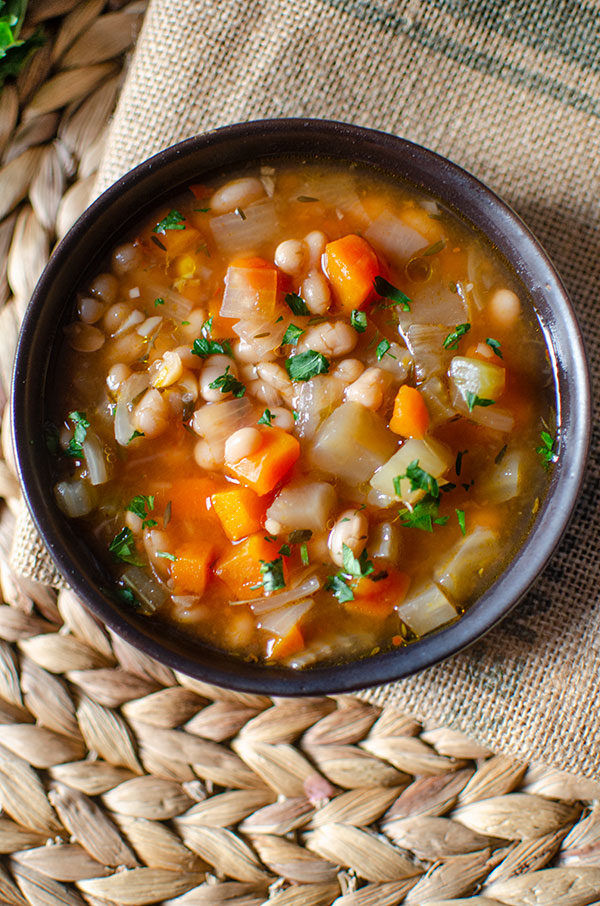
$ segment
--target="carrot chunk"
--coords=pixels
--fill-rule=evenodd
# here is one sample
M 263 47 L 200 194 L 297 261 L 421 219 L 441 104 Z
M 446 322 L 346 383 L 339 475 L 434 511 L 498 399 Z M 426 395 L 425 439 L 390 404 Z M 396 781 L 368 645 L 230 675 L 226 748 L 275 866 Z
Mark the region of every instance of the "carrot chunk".
M 350 234 L 325 245 L 325 272 L 332 286 L 336 301 L 348 315 L 354 309 L 360 309 L 369 301 L 374 292 L 373 281 L 380 273 L 380 267 L 376 254 L 366 240 L 356 234 Z
M 266 505 L 253 490 L 242 486 L 238 487 L 231 486 L 212 495 L 212 504 L 228 538 L 233 541 L 237 541 L 260 530 L 261 523 L 266 511 Z
M 260 496 L 269 493 L 288 472 L 300 456 L 300 446 L 298 441 L 295 437 L 280 429 L 273 427 L 261 427 L 262 443 L 256 452 L 236 462 L 225 461 L 227 472 L 237 478 L 241 483 L 255 491 Z
M 406 437 L 418 438 L 422 439 L 425 435 L 429 426 L 430 416 L 424 399 L 419 390 L 408 385 L 402 385 L 399 389 L 394 402 L 393 413 L 389 425 L 390 430 L 396 434 Z
M 360 578 L 354 589 L 354 600 L 345 601 L 343 606 L 349 612 L 361 616 L 365 616 L 375 619 L 384 619 L 393 611 L 394 607 L 401 603 L 406 595 L 411 581 L 409 575 L 401 571 L 389 570 L 386 577 L 374 582 L 369 576 Z
M 294 654 L 304 648 L 304 638 L 301 630 L 296 623 L 286 635 L 275 640 L 269 655 L 269 660 L 281 660 Z
M 165 249 L 170 260 L 186 252 L 195 252 L 195 249 L 203 243 L 203 237 L 199 230 L 193 227 L 187 226 L 182 230 L 167 230 L 163 233 L 154 234 Z
M 237 598 L 256 597 L 261 595 L 262 584 L 261 561 L 270 562 L 277 558 L 277 545 L 269 542 L 259 533 L 250 536 L 234 546 L 216 562 L 214 569 L 215 573 L 229 588 L 233 596 Z
M 181 595 L 185 594 L 203 596 L 210 574 L 210 568 L 215 556 L 215 549 L 211 542 L 199 539 L 195 539 L 180 546 L 177 550 L 176 560 L 171 563 L 171 577 L 173 581 L 175 594 Z
M 206 521 L 207 515 L 217 525 L 215 518 L 210 516 L 210 499 L 215 490 L 215 480 L 201 477 L 199 478 L 182 478 L 174 480 L 167 488 L 156 491 L 156 499 L 159 509 L 167 506 L 170 501 L 171 508 L 171 519 L 175 522 L 187 520 L 196 521 Z M 221 486 L 226 486 L 224 481 Z

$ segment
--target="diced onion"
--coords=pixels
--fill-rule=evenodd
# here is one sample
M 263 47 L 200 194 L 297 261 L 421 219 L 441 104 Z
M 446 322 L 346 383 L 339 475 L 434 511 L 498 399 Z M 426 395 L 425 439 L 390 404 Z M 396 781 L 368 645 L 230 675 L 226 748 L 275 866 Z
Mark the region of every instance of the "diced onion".
M 260 627 L 280 637 L 284 637 L 304 616 L 311 608 L 314 603 L 313 598 L 303 598 L 294 604 L 276 609 L 265 614 L 260 620 Z
M 158 584 L 155 577 L 151 577 L 141 568 L 134 566 L 130 566 L 123 573 L 121 577 L 122 582 L 130 588 L 144 606 L 142 612 L 145 613 L 152 613 L 162 606 L 167 599 L 168 595 L 162 585 Z
M 172 317 L 177 320 L 186 320 L 194 305 L 189 300 L 171 288 L 150 281 L 144 284 L 145 294 L 153 300 L 158 298 L 163 300 L 164 304 L 160 306 L 160 314 L 166 317 Z
M 96 434 L 88 430 L 84 441 L 82 447 L 85 458 L 91 484 L 95 486 L 103 484 L 109 479 L 107 464 L 102 445 Z
M 460 294 L 452 291 L 447 284 L 440 281 L 421 284 L 412 284 L 410 292 L 411 303 L 409 312 L 398 311 L 399 320 L 405 329 L 408 325 L 415 324 L 444 325 L 453 330 L 457 324 L 468 322 L 469 318 L 468 307 Z
M 132 418 L 132 402 L 150 385 L 150 375 L 146 372 L 136 372 L 126 379 L 121 386 L 117 402 L 114 421 L 115 437 L 118 443 L 123 446 L 127 446 L 131 439 L 134 429 Z
M 267 198 L 243 207 L 244 218 L 233 211 L 211 219 L 210 226 L 215 241 L 220 251 L 229 256 L 245 252 L 256 252 L 277 233 L 279 226 L 275 205 L 271 199 Z
M 344 383 L 329 375 L 317 375 L 309 381 L 295 383 L 294 409 L 297 413 L 295 432 L 299 437 L 310 439 L 315 435 L 323 420 L 329 416 L 342 400 L 344 391 Z
M 399 616 L 417 636 L 423 636 L 448 623 L 457 617 L 457 612 L 448 599 L 434 583 L 430 582 L 426 586 L 410 591 L 409 595 L 397 609 Z
M 139 309 L 134 309 L 125 319 L 111 336 L 115 337 L 122 335 L 145 320 L 143 313 Z
M 285 605 L 316 593 L 323 583 L 317 576 L 313 575 L 306 581 L 294 588 L 273 595 L 233 601 L 231 605 L 237 605 L 250 604 L 255 614 L 260 615 L 276 609 Z
M 240 338 L 253 347 L 255 355 L 255 361 L 259 361 L 275 349 L 280 346 L 287 326 L 284 320 L 277 324 L 271 319 L 241 319 L 233 326 L 233 330 Z
M 457 542 L 450 552 L 449 556 L 438 570 L 434 578 L 448 596 L 458 603 L 464 602 L 473 592 L 480 577 L 480 571 L 495 561 L 498 556 L 498 534 L 490 529 L 479 526 Z
M 393 215 L 389 211 L 385 211 L 374 220 L 364 234 L 369 243 L 373 245 L 376 250 L 382 252 L 395 266 L 404 266 L 411 257 L 429 245 L 428 241 L 418 232 Z
M 94 509 L 95 504 L 93 491 L 88 483 L 81 479 L 59 481 L 54 488 L 54 492 L 57 504 L 63 513 L 70 518 L 75 518 L 87 515 Z
M 447 328 L 431 324 L 412 324 L 406 332 L 406 343 L 414 358 L 415 372 L 418 381 L 423 381 L 435 375 L 439 375 L 446 372 L 453 352 L 444 349 L 443 343 L 449 332 Z
M 219 402 L 205 404 L 194 413 L 192 425 L 195 432 L 210 443 L 222 444 L 233 433 L 240 428 L 254 424 L 256 419 L 252 405 L 246 397 Z

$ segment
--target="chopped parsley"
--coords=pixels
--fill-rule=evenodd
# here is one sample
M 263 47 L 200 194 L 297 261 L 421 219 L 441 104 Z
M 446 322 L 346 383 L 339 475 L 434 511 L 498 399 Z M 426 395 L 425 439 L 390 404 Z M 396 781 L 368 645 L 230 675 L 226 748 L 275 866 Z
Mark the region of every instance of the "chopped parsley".
M 367 325 L 367 317 L 365 312 L 355 309 L 351 311 L 350 321 L 351 325 L 357 332 L 361 333 L 366 331 Z
M 462 467 L 462 461 L 464 456 L 468 454 L 468 450 L 461 451 L 459 450 L 456 456 L 455 470 L 457 476 L 460 476 Z
M 542 444 L 536 448 L 536 453 L 541 457 L 543 466 L 547 470 L 552 463 L 556 461 L 557 455 L 554 448 L 555 440 L 548 432 L 542 431 L 540 434 Z
M 291 549 L 289 545 L 290 544 L 284 543 L 281 547 L 278 552 L 279 555 L 286 556 L 290 556 L 291 554 Z
M 400 511 L 399 515 L 402 519 L 401 526 L 414 528 L 429 532 L 433 532 L 433 524 L 445 525 L 448 520 L 447 516 L 439 517 L 439 499 L 427 495 L 411 509 L 406 508 Z
M 390 343 L 387 339 L 383 339 L 376 347 L 376 357 L 379 362 L 388 352 L 391 347 Z
M 465 536 L 466 534 L 465 511 L 458 509 L 455 510 L 462 535 Z
M 161 297 L 157 297 L 154 301 L 154 306 L 157 307 L 165 304 L 165 300 Z
M 128 527 L 124 527 L 114 538 L 109 545 L 109 551 L 118 559 L 124 562 L 137 566 L 143 565 L 141 561 L 136 554 L 134 537 L 132 531 Z
M 418 464 L 418 460 L 413 460 L 408 466 L 404 475 L 396 476 L 393 481 L 395 493 L 400 497 L 400 483 L 402 479 L 409 479 L 412 491 L 422 490 L 434 498 L 439 498 L 440 490 L 437 480 L 429 473 L 422 469 Z
M 240 382 L 234 375 L 230 373 L 230 367 L 228 364 L 224 373 L 220 375 L 213 381 L 209 384 L 209 388 L 214 389 L 218 389 L 222 393 L 227 393 L 231 392 L 234 397 L 239 398 L 243 397 L 246 391 L 245 385 Z
M 446 240 L 439 240 L 430 246 L 420 253 L 422 257 L 434 255 L 438 253 L 443 250 L 446 244 Z
M 304 203 L 310 203 L 317 202 L 320 200 L 319 199 L 311 196 L 301 195 L 299 195 L 296 200 L 299 202 Z
M 86 438 L 87 430 L 90 426 L 85 413 L 77 411 L 71 411 L 68 416 L 74 425 L 74 433 L 65 451 L 67 455 L 76 458 L 83 455 L 83 444 Z
M 174 554 L 164 551 L 156 551 L 156 557 L 171 560 L 169 561 L 174 562 L 178 559 Z
M 140 430 L 135 429 L 129 439 L 127 443 L 128 444 L 129 444 L 135 439 L 139 437 L 143 437 L 145 436 L 144 432 L 138 431 Z
M 329 370 L 329 360 L 321 353 L 310 349 L 287 359 L 285 365 L 288 375 L 292 381 L 306 381 L 318 374 L 326 374 Z
M 338 575 L 328 577 L 328 579 L 325 587 L 332 592 L 335 597 L 342 603 L 348 601 L 354 600 L 354 592 L 349 586 L 341 573 L 336 574 Z
M 157 521 L 149 517 L 150 512 L 154 510 L 155 499 L 154 495 L 135 495 L 127 506 L 127 510 L 133 513 L 137 516 L 142 519 L 142 528 L 150 528 L 158 525 Z
M 309 557 L 307 545 L 306 543 L 302 543 L 300 549 L 300 553 L 302 564 L 305 566 L 309 565 Z
M 299 338 L 306 332 L 301 328 L 291 323 L 289 323 L 282 340 L 282 345 L 291 345 L 295 346 L 298 342 Z
M 276 418 L 276 417 L 267 407 L 261 416 L 258 420 L 257 424 L 263 424 L 268 426 L 272 426 L 272 420 Z
M 472 412 L 475 406 L 486 407 L 496 404 L 494 400 L 479 397 L 477 394 L 471 391 L 466 391 L 466 400 L 469 412 Z
M 191 353 L 201 358 L 205 358 L 214 354 L 223 354 L 232 357 L 232 352 L 230 344 L 228 340 L 218 341 L 209 339 L 203 336 L 194 340 L 193 347 Z
M 262 585 L 266 592 L 273 592 L 285 587 L 285 582 L 283 572 L 283 561 L 281 555 L 274 560 L 269 562 L 261 560 L 260 570 L 262 577 Z
M 471 324 L 467 322 L 468 323 L 463 323 L 456 326 L 455 330 L 447 335 L 443 342 L 443 347 L 446 349 L 453 350 L 457 349 L 460 340 L 471 328 Z
M 185 229 L 185 217 L 175 209 L 172 209 L 153 229 L 152 233 L 160 233 L 165 234 L 167 230 L 181 230 Z
M 295 293 L 291 292 L 286 294 L 285 299 L 286 303 L 295 316 L 308 316 L 310 312 L 303 298 Z
M 295 544 L 302 543 L 308 541 L 312 538 L 312 530 L 308 529 L 299 529 L 291 532 L 288 536 L 288 542 L 291 544 Z
M 374 279 L 374 288 L 378 295 L 389 300 L 393 306 L 398 305 L 405 311 L 410 311 L 410 298 L 404 294 L 401 290 L 394 286 L 382 277 L 379 276 Z
M 493 351 L 498 357 L 503 358 L 503 354 L 501 350 L 501 343 L 497 340 L 493 338 L 488 337 L 485 341 L 488 346 L 490 346 Z
M 356 558 L 351 549 L 345 544 L 342 545 L 343 561 L 343 569 L 344 573 L 358 578 L 366 576 L 374 572 L 374 567 L 372 561 L 368 560 L 368 555 L 365 547 L 359 558 Z

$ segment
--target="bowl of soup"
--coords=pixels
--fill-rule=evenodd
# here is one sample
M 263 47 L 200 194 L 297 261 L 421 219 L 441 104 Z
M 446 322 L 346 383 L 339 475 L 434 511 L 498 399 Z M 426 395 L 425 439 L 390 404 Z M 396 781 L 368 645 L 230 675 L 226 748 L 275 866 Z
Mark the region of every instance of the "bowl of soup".
M 519 600 L 548 560 L 567 523 L 581 482 L 589 437 L 589 390 L 584 351 L 572 307 L 546 254 L 515 214 L 476 178 L 432 152 L 396 137 L 344 124 L 306 120 L 272 120 L 227 127 L 167 149 L 126 175 L 88 209 L 55 251 L 26 312 L 15 365 L 13 400 L 14 439 L 22 485 L 32 516 L 60 572 L 94 613 L 133 644 L 180 671 L 233 688 L 280 694 L 316 694 L 354 689 L 404 677 L 459 651 L 494 626 Z

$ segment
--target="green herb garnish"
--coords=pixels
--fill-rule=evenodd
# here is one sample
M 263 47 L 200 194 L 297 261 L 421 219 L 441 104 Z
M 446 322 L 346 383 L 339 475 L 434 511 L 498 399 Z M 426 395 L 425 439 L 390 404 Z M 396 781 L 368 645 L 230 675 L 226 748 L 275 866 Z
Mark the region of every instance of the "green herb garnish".
M 137 566 L 142 566 L 143 564 L 136 554 L 134 537 L 132 531 L 128 527 L 124 527 L 114 538 L 109 545 L 109 551 L 118 559 L 124 562 Z
M 181 230 L 185 229 L 185 217 L 175 209 L 172 209 L 162 220 L 157 223 L 152 232 L 165 234 L 167 230 Z
M 228 365 L 225 370 L 226 371 L 209 384 L 209 388 L 214 389 L 218 389 L 222 393 L 227 393 L 231 392 L 234 397 L 239 398 L 243 397 L 246 391 L 245 385 L 240 382 L 234 375 L 230 373 L 230 366 Z
M 266 592 L 273 592 L 285 587 L 285 582 L 283 574 L 283 561 L 281 555 L 274 560 L 269 562 L 261 560 L 260 570 L 262 577 L 262 585 Z
M 285 363 L 285 366 L 289 376 L 292 381 L 306 381 L 318 374 L 326 374 L 329 370 L 329 361 L 322 353 L 312 350 L 308 350 L 288 358 Z
M 267 407 L 261 416 L 258 420 L 257 424 L 263 424 L 268 426 L 272 426 L 272 420 L 276 418 L 276 417 Z
M 420 253 L 421 257 L 430 256 L 436 254 L 443 250 L 446 244 L 446 240 L 439 240 L 430 246 Z
M 407 479 L 410 481 L 411 491 L 423 490 L 433 498 L 439 498 L 440 490 L 437 480 L 429 473 L 422 469 L 418 464 L 418 460 L 413 460 L 408 466 L 404 475 L 399 475 L 394 478 L 394 489 L 397 495 L 400 496 L 400 480 Z
M 232 357 L 232 352 L 230 344 L 228 340 L 219 341 L 207 339 L 205 336 L 195 339 L 191 352 L 201 358 L 205 358 L 214 354 L 223 354 Z
M 318 202 L 319 200 L 320 199 L 310 196 L 302 195 L 298 195 L 296 200 L 299 202 L 303 203 L 307 203 Z
M 291 549 L 289 545 L 290 544 L 284 543 L 281 547 L 278 552 L 279 555 L 286 556 L 290 556 L 291 554 Z
M 286 303 L 295 316 L 306 316 L 310 314 L 310 312 L 303 298 L 295 293 L 291 292 L 286 294 L 285 299 Z
M 83 444 L 86 438 L 87 430 L 90 426 L 85 413 L 77 411 L 71 411 L 68 416 L 74 425 L 74 433 L 65 451 L 67 455 L 76 458 L 83 455 Z
M 342 574 L 338 573 L 337 575 L 328 577 L 325 588 L 333 592 L 331 593 L 341 602 L 354 600 L 354 592 L 348 585 Z
M 378 295 L 382 297 L 390 300 L 393 305 L 399 305 L 405 311 L 410 311 L 410 298 L 404 294 L 401 290 L 394 286 L 382 277 L 379 276 L 374 279 L 374 288 Z
M 302 335 L 306 332 L 294 324 L 290 323 L 286 330 L 282 340 L 282 345 L 290 345 L 295 346 Z
M 307 547 L 307 543 L 302 543 L 300 548 L 300 552 L 301 560 L 302 564 L 306 566 L 309 565 L 309 556 Z
M 459 450 L 456 456 L 455 471 L 457 476 L 460 476 L 462 467 L 462 460 L 464 456 L 468 454 L 468 450 L 461 451 Z
M 157 307 L 165 304 L 165 300 L 161 297 L 157 297 L 154 301 L 154 306 Z
M 343 563 L 343 569 L 344 573 L 357 578 L 364 577 L 375 571 L 372 561 L 368 560 L 368 555 L 365 548 L 358 559 L 356 558 L 351 549 L 345 544 L 342 545 Z
M 433 524 L 445 525 L 448 520 L 447 516 L 439 517 L 439 500 L 428 495 L 411 509 L 406 508 L 400 511 L 399 515 L 402 519 L 401 526 L 414 528 L 429 532 L 433 532 Z
M 298 529 L 300 530 L 295 530 L 289 533 L 288 540 L 290 544 L 296 544 L 308 541 L 312 538 L 312 530 L 308 529 Z
M 356 309 L 351 312 L 350 321 L 351 325 L 357 332 L 361 333 L 366 331 L 367 325 L 367 317 L 365 312 Z
M 158 526 L 157 521 L 149 517 L 150 512 L 154 510 L 155 499 L 154 495 L 135 495 L 127 506 L 127 510 L 133 513 L 137 516 L 142 519 L 142 529 Z
M 465 511 L 458 509 L 455 510 L 457 517 L 458 521 L 462 535 L 465 536 L 466 532 Z
M 501 343 L 497 340 L 493 338 L 488 337 L 485 341 L 487 345 L 491 347 L 493 351 L 498 357 L 503 358 L 503 354 L 501 350 Z
M 140 430 L 135 429 L 127 442 L 127 444 L 129 444 L 135 439 L 139 437 L 143 437 L 145 436 L 144 432 L 138 431 Z
M 557 455 L 554 448 L 555 440 L 548 432 L 542 431 L 540 434 L 542 444 L 536 448 L 536 453 L 541 456 L 543 467 L 547 470 L 552 463 L 556 461 Z
M 390 343 L 387 339 L 383 339 L 376 347 L 376 357 L 379 362 L 388 352 L 391 347 Z
M 443 347 L 450 350 L 454 350 L 457 349 L 460 339 L 471 329 L 471 323 L 464 323 L 456 326 L 455 330 L 446 336 L 443 342 Z
M 472 412 L 475 406 L 486 407 L 496 404 L 494 400 L 482 398 L 475 393 L 471 391 L 466 391 L 466 400 L 469 412 Z
M 171 560 L 169 561 L 174 562 L 178 559 L 174 554 L 164 551 L 156 551 L 156 557 Z

